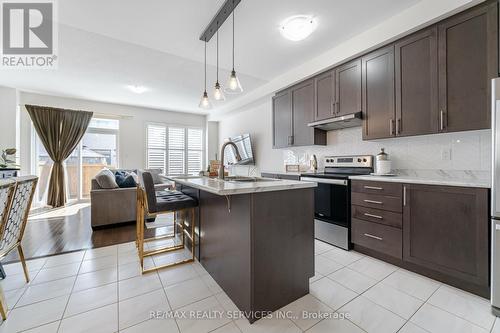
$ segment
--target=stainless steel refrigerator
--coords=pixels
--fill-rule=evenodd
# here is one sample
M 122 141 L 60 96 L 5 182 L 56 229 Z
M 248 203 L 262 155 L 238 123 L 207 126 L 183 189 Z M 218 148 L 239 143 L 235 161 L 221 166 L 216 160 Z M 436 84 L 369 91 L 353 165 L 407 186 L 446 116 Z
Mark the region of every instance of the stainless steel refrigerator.
M 491 202 L 491 300 L 493 313 L 500 317 L 500 78 L 492 79 L 492 167 L 492 179 Z

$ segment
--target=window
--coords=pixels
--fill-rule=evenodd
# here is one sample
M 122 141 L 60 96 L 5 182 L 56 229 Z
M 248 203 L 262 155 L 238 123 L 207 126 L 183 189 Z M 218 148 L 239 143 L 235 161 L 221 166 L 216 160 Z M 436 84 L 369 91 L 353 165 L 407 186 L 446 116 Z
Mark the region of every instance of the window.
M 188 128 L 176 126 L 169 126 L 157 124 L 147 124 L 147 168 L 160 168 L 165 173 L 173 175 L 188 174 L 192 175 L 197 174 L 203 169 L 203 129 L 195 128 Z
M 112 168 L 118 168 L 118 148 L 119 120 L 113 119 L 93 118 L 90 122 L 86 132 L 76 149 L 72 152 L 69 158 L 65 162 L 65 168 L 66 182 L 68 197 L 71 200 L 85 199 L 90 197 L 91 181 L 95 176 L 103 167 Z M 38 203 L 45 202 L 51 168 L 53 163 L 33 128 L 35 135 L 36 173 L 39 177 L 39 183 L 37 187 L 38 192 L 36 198 Z

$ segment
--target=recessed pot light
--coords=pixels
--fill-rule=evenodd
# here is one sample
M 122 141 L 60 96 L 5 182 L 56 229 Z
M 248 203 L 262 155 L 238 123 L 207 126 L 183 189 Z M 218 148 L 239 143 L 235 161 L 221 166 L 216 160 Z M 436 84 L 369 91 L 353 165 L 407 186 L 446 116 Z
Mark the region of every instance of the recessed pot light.
M 127 85 L 127 88 L 131 91 L 137 94 L 141 94 L 149 90 L 147 87 L 138 85 Z
M 318 24 L 317 19 L 312 16 L 306 15 L 296 15 L 288 18 L 281 23 L 280 28 L 280 32 L 282 36 L 292 41 L 298 41 L 302 40 L 306 38 L 316 29 Z

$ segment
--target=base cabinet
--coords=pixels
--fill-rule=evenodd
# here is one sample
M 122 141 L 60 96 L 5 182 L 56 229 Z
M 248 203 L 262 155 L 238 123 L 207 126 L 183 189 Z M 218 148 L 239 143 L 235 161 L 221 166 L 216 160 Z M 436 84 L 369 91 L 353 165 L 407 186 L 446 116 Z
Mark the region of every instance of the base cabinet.
M 374 256 L 405 268 L 485 297 L 489 297 L 489 190 L 483 188 L 387 183 L 359 181 L 352 181 L 352 241 L 356 250 Z M 401 186 L 402 196 L 399 213 L 392 208 L 388 212 L 386 203 L 400 192 L 385 194 L 387 189 L 396 185 Z M 369 204 L 374 201 L 383 203 L 383 207 L 376 210 Z M 381 194 L 374 193 L 376 188 Z M 364 200 L 358 200 L 361 195 Z M 363 203 L 368 199 L 368 204 Z

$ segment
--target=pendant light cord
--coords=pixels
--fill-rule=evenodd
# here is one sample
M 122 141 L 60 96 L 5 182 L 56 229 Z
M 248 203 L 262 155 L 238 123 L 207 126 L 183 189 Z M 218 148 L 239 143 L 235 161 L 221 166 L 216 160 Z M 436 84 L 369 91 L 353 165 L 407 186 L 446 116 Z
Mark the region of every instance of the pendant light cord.
M 207 43 L 205 38 L 204 53 L 204 89 L 206 93 L 207 74 Z
M 232 19 L 233 23 L 232 30 L 233 35 L 232 38 L 232 63 L 233 67 L 232 69 L 234 72 L 234 68 L 235 50 L 235 22 L 234 13 L 235 9 L 234 4 L 234 0 L 233 0 L 233 4 Z
M 218 21 L 217 23 L 216 42 L 216 46 L 217 52 L 216 50 L 217 66 L 216 81 L 218 84 L 218 80 L 219 62 L 219 30 Z

